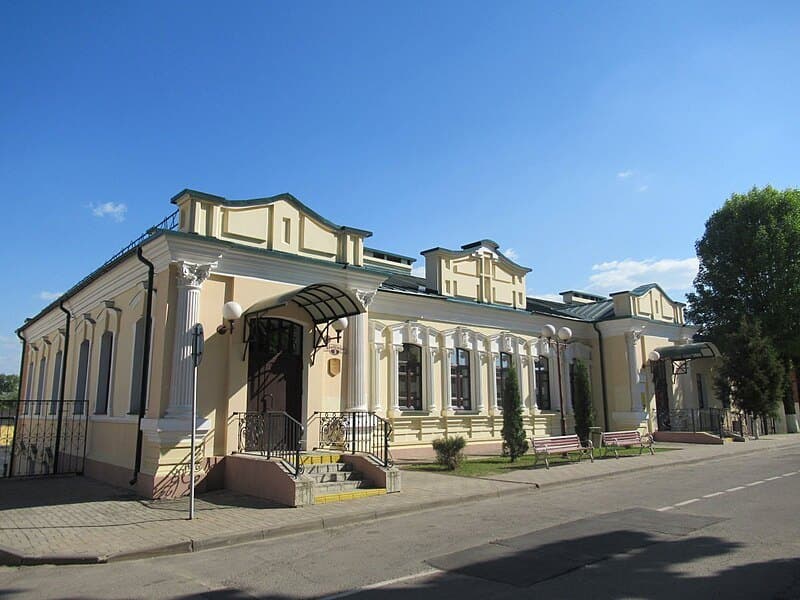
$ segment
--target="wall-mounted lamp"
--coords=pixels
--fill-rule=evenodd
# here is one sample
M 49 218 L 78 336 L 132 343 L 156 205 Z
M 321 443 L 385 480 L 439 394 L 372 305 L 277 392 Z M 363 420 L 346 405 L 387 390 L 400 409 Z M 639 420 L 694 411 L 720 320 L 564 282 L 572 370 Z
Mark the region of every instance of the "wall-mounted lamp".
M 223 324 L 219 325 L 216 330 L 218 334 L 223 335 L 229 332 L 233 334 L 235 321 L 242 317 L 243 309 L 237 302 L 231 301 L 223 305 L 222 310 Z
M 649 361 L 652 362 L 657 362 L 661 359 L 661 355 L 658 351 L 652 350 L 654 351 L 649 352 L 648 357 Z
M 336 334 L 336 342 L 339 343 L 341 339 L 341 334 L 348 326 L 348 321 L 347 317 L 339 317 L 337 319 L 327 322 L 323 328 L 320 323 L 315 325 L 314 336 L 314 348 L 310 358 L 310 361 L 313 366 L 317 352 L 321 349 L 328 346 L 331 341 L 330 329 L 334 330 Z

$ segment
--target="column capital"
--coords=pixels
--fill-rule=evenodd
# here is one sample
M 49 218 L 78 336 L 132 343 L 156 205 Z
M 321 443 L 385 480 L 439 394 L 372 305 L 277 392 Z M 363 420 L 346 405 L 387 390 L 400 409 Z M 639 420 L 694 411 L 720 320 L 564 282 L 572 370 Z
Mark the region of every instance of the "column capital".
M 353 289 L 354 293 L 365 309 L 372 303 L 377 292 L 377 290 L 367 290 Z
M 179 287 L 200 288 L 210 274 L 212 269 L 216 268 L 217 263 L 197 264 L 184 261 L 176 261 L 177 273 L 177 280 Z

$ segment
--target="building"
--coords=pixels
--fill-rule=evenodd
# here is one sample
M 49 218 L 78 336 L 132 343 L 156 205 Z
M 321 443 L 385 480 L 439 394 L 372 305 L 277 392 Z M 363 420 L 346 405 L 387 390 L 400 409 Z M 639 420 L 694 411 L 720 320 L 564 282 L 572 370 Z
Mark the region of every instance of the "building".
M 525 297 L 529 269 L 505 257 L 496 241 L 482 240 L 453 249 L 435 247 L 423 252 L 426 278 L 412 277 L 413 258 L 367 246 L 371 232 L 333 223 L 288 194 L 238 201 L 187 189 L 171 198 L 178 210 L 23 325 L 17 333 L 23 340 L 21 414 L 59 420 L 61 445 L 44 456 L 39 443 L 32 458 L 30 444 L 16 444 L 16 460 L 31 472 L 57 470 L 51 463 L 86 452 L 79 469 L 93 477 L 126 486 L 133 479 L 137 490 L 148 496 L 170 496 L 185 492 L 195 372 L 192 357 L 194 324 L 201 323 L 205 333 L 204 351 L 197 372 L 197 432 L 201 442 L 197 464 L 207 486 L 237 486 L 236 479 L 256 476 L 231 464 L 254 446 L 256 433 L 283 427 L 284 453 L 287 438 L 308 450 L 329 444 L 338 436 L 358 431 L 368 453 L 381 457 L 375 442 L 377 428 L 384 427 L 395 456 L 443 435 L 462 435 L 472 444 L 500 444 L 502 389 L 512 364 L 519 380 L 526 430 L 532 435 L 560 434 L 562 420 L 571 433 L 572 373 L 577 360 L 588 365 L 598 422 L 603 428 L 653 431 L 669 427 L 670 409 L 720 407 L 711 387 L 716 355 L 712 345 L 690 343 L 694 330 L 684 323 L 683 307 L 654 283 L 605 297 L 574 291 L 564 291 L 562 303 Z M 572 330 L 568 343 L 559 347 L 541 333 L 547 324 Z M 276 424 L 249 420 L 267 412 L 288 415 Z

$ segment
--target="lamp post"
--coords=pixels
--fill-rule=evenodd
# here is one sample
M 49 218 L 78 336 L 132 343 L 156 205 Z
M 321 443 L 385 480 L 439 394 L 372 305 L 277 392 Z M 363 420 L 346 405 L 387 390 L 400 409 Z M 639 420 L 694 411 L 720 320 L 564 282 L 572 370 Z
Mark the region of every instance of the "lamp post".
M 552 324 L 545 324 L 541 331 L 543 337 L 547 339 L 548 346 L 556 349 L 558 375 L 561 436 L 566 435 L 566 417 L 565 413 L 561 361 L 561 351 L 566 348 L 572 335 L 571 329 L 567 327 L 562 327 L 557 330 Z

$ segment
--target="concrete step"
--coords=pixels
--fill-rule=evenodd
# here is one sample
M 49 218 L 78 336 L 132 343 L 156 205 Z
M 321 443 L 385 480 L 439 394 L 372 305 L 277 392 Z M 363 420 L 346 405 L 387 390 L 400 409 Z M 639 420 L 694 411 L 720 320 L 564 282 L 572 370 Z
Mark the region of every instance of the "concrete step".
M 348 470 L 344 471 L 338 472 L 306 473 L 309 476 L 318 484 L 325 483 L 334 483 L 346 481 L 359 481 L 363 479 L 363 475 L 357 471 Z
M 300 458 L 301 464 L 306 465 L 316 465 L 338 463 L 341 458 L 341 454 L 303 454 Z
M 352 500 L 386 494 L 386 488 L 369 488 L 367 489 L 362 489 L 346 492 L 334 493 L 317 496 L 315 498 L 315 504 L 322 504 L 347 500 Z
M 357 490 L 369 488 L 373 488 L 372 482 L 362 479 L 358 480 L 315 483 L 314 486 L 315 497 L 320 496 L 334 494 L 344 493 Z
M 326 473 L 333 473 L 350 472 L 353 470 L 352 465 L 345 463 L 327 463 L 325 464 L 314 464 L 305 466 L 305 472 L 310 475 Z

